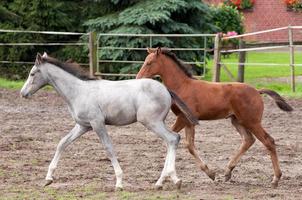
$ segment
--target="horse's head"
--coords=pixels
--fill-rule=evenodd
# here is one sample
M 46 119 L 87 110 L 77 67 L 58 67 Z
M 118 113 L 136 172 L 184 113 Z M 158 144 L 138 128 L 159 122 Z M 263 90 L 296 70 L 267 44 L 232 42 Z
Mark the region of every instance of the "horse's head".
M 35 63 L 31 70 L 27 79 L 22 88 L 20 93 L 22 97 L 27 98 L 34 94 L 37 91 L 48 83 L 47 79 L 44 77 L 41 71 L 41 70 L 43 63 L 43 57 L 47 57 L 47 55 L 45 52 L 42 57 L 41 54 L 38 53 L 36 57 Z
M 148 78 L 152 77 L 156 75 L 161 75 L 161 71 L 162 67 L 161 68 L 162 63 L 160 57 L 161 59 L 161 48 L 159 47 L 155 49 L 151 49 L 149 48 L 147 49 L 148 55 L 145 59 L 144 63 L 141 68 L 136 77 L 136 79 L 143 78 Z

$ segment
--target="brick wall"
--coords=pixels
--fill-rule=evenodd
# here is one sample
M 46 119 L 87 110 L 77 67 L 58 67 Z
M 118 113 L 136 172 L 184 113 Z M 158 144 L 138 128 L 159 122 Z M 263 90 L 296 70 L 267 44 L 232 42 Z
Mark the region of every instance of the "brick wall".
M 245 17 L 244 22 L 246 32 L 252 32 L 282 27 L 290 25 L 297 26 L 302 26 L 302 12 L 287 11 L 286 5 L 285 5 L 283 0 L 256 0 L 252 11 L 243 11 L 244 17 Z M 263 34 L 247 38 L 249 40 L 254 40 L 266 42 L 278 42 L 287 41 L 288 37 L 288 30 L 283 30 L 285 31 L 280 31 L 276 32 Z M 302 29 L 294 31 L 294 41 L 302 41 Z M 217 4 L 223 2 L 223 0 L 204 0 L 211 4 Z

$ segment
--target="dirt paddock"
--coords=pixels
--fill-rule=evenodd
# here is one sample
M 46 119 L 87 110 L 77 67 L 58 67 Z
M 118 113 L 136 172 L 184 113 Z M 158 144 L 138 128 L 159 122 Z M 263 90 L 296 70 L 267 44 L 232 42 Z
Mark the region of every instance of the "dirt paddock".
M 0 199 L 302 199 L 302 100 L 288 100 L 295 110 L 292 114 L 284 113 L 276 107 L 272 100 L 265 96 L 265 110 L 263 124 L 266 129 L 275 139 L 283 176 L 277 189 L 269 188 L 273 172 L 270 158 L 262 144 L 258 140 L 243 157 L 234 171 L 231 182 L 224 182 L 223 171 L 230 157 L 240 144 L 240 136 L 231 125 L 230 120 L 208 121 L 201 121 L 196 132 L 196 145 L 200 155 L 217 174 L 215 182 L 211 181 L 206 175 L 197 168 L 192 157 L 186 149 L 182 139 L 177 152 L 176 166 L 178 175 L 183 181 L 183 186 L 180 191 L 176 190 L 170 181 L 166 182 L 162 191 L 156 191 L 152 189 L 162 169 L 166 152 L 165 146 L 159 138 L 138 123 L 122 127 L 116 127 L 108 126 L 108 131 L 112 139 L 122 168 L 124 172 L 124 192 L 114 192 L 115 176 L 111 164 L 106 157 L 105 152 L 95 133 L 89 132 L 68 147 L 62 156 L 55 174 L 56 179 L 54 183 L 46 188 L 42 188 L 48 167 L 60 139 L 67 134 L 74 124 L 62 99 L 52 91 L 40 91 L 28 100 L 20 99 L 18 91 L 0 89 Z M 175 118 L 171 112 L 166 121 L 170 128 Z M 183 139 L 184 133 L 180 132 Z

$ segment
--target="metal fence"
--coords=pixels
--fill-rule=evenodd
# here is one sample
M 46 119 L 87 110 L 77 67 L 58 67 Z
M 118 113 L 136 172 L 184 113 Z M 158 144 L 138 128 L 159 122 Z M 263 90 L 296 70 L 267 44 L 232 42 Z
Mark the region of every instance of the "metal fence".
M 88 47 L 88 42 L 85 43 L 81 42 L 70 42 L 66 43 L 60 42 L 34 42 L 34 38 L 33 41 L 24 43 L 25 42 L 11 43 L 6 43 L 0 42 L 0 46 L 83 46 L 87 45 Z M 8 30 L 0 29 L 0 34 L 3 33 L 14 33 L 33 34 L 37 34 L 56 35 L 60 35 L 79 36 L 88 35 L 88 33 L 70 32 L 65 32 L 45 31 L 39 31 L 19 30 Z M 28 65 L 30 64 L 34 64 L 34 62 L 31 62 L 19 60 L 1 60 L 0 63 L 5 64 L 24 64 Z M 90 64 L 84 63 L 79 63 L 82 65 L 88 65 Z
M 131 63 L 142 64 L 143 60 L 107 60 L 99 58 L 99 53 L 103 50 L 118 50 L 141 51 L 145 51 L 147 47 L 152 47 L 154 38 L 159 37 L 173 37 L 177 38 L 194 37 L 199 37 L 204 39 L 202 44 L 200 44 L 200 48 L 190 48 L 170 47 L 171 50 L 176 51 L 202 51 L 204 60 L 200 61 L 184 61 L 188 64 L 199 64 L 203 65 L 203 73 L 205 73 L 207 52 L 214 51 L 213 81 L 220 82 L 220 72 L 222 67 L 230 74 L 225 65 L 238 65 L 238 76 L 237 81 L 244 82 L 244 68 L 246 65 L 261 66 L 284 66 L 284 64 L 273 63 L 245 63 L 245 52 L 279 49 L 288 49 L 290 57 L 288 65 L 289 65 L 291 72 L 291 86 L 293 93 L 295 90 L 295 67 L 302 66 L 302 63 L 295 63 L 294 54 L 295 48 L 302 47 L 302 45 L 295 45 L 293 38 L 293 30 L 302 30 L 302 26 L 290 26 L 285 27 L 238 35 L 234 36 L 224 37 L 220 34 L 131 34 L 103 33 L 97 34 L 94 32 L 86 33 L 64 32 L 42 31 L 9 30 L 0 29 L 0 33 L 20 33 L 60 35 L 75 35 L 82 36 L 87 35 L 89 38 L 89 42 L 72 42 L 68 43 L 52 42 L 38 43 L 34 42 L 24 43 L 0 43 L 0 46 L 79 46 L 88 45 L 89 49 L 89 64 L 85 63 L 79 63 L 82 65 L 89 65 L 90 71 L 90 75 L 113 76 L 123 76 L 132 77 L 136 74 L 118 74 L 102 73 L 100 70 L 99 63 Z M 288 30 L 288 44 L 285 45 L 269 46 L 246 48 L 242 45 L 235 49 L 223 50 L 221 44 L 222 40 L 236 39 L 240 41 L 241 45 L 245 37 L 261 34 L 264 34 L 283 30 Z M 113 46 L 102 46 L 100 43 L 100 38 L 109 36 L 112 37 L 136 37 L 147 38 L 149 42 L 144 48 Z M 239 55 L 239 61 L 235 63 L 225 63 L 221 62 L 221 54 L 233 53 L 238 51 Z M 28 64 L 32 64 L 35 62 L 27 62 L 18 60 L 14 61 L 2 60 L 0 63 Z M 208 47 L 208 41 L 214 41 L 214 48 L 212 49 Z M 198 77 L 203 77 L 204 75 Z
M 230 73 L 226 67 L 226 65 L 238 65 L 238 74 L 237 81 L 244 82 L 244 68 L 246 65 L 261 66 L 284 66 L 284 64 L 276 63 L 260 63 L 251 63 L 253 62 L 245 63 L 245 52 L 256 51 L 270 50 L 281 49 L 287 49 L 290 55 L 288 66 L 290 67 L 291 75 L 291 88 L 294 93 L 296 87 L 295 78 L 295 66 L 302 66 L 302 63 L 295 63 L 294 54 L 295 48 L 302 47 L 302 45 L 294 45 L 293 30 L 302 30 L 302 26 L 287 26 L 289 27 L 284 27 L 255 32 L 232 36 L 228 36 L 224 37 L 220 34 L 217 34 L 215 40 L 214 62 L 213 81 L 220 82 L 220 75 L 221 67 L 226 70 L 229 75 Z M 243 44 L 244 44 L 244 38 L 260 34 L 264 34 L 274 32 L 281 31 L 284 30 L 288 30 L 288 44 L 284 45 L 270 46 L 266 46 L 249 48 L 245 48 Z M 239 55 L 239 61 L 234 63 L 225 63 L 221 62 L 221 54 L 233 53 L 238 51 Z M 238 48 L 226 50 L 222 50 L 221 42 L 224 40 L 229 40 L 232 39 L 238 39 L 240 44 Z
M 91 46 L 95 46 L 95 42 L 97 45 L 97 55 L 95 55 L 97 60 L 94 74 L 104 76 L 118 76 L 135 77 L 137 74 L 130 73 L 126 74 L 120 73 L 121 74 L 101 73 L 99 65 L 101 63 L 110 63 L 133 64 L 143 64 L 144 61 L 140 60 L 107 60 L 99 58 L 99 52 L 103 50 L 117 50 L 140 51 L 146 51 L 147 47 L 153 47 L 153 42 L 154 38 L 162 37 L 175 38 L 183 38 L 190 37 L 203 38 L 203 44 L 200 44 L 200 48 L 191 48 L 169 47 L 170 50 L 177 51 L 200 51 L 203 55 L 203 60 L 199 61 L 184 61 L 184 63 L 189 64 L 199 64 L 203 66 L 203 74 L 200 76 L 195 76 L 200 78 L 205 76 L 206 66 L 206 58 L 209 51 L 212 51 L 212 49 L 208 48 L 208 42 L 213 40 L 216 34 L 133 34 L 111 33 L 100 33 L 97 37 L 97 42 L 91 41 Z M 125 37 L 144 38 L 148 39 L 148 43 L 145 47 L 141 48 L 130 47 L 110 46 L 102 46 L 99 40 L 103 37 L 109 37 L 116 37 L 120 38 Z M 93 71 L 94 69 L 90 70 Z

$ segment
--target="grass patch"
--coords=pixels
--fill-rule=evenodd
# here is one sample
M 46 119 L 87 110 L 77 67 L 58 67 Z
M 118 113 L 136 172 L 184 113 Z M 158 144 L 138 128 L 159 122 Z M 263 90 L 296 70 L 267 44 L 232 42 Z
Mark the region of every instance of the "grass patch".
M 286 52 L 247 52 L 247 58 L 246 63 L 273 63 L 284 64 L 284 66 L 257 66 L 249 65 L 245 66 L 245 81 L 252 82 L 259 78 L 276 77 L 285 77 L 290 76 L 291 72 L 290 73 L 289 60 L 289 54 Z M 222 58 L 222 63 L 238 63 L 238 54 L 232 54 L 227 58 Z M 231 64 L 227 66 L 231 73 L 237 78 L 238 65 Z M 206 77 L 207 80 L 211 80 L 212 72 L 213 60 L 209 60 L 208 67 L 209 72 Z M 222 67 L 221 72 L 221 81 L 231 81 L 224 69 Z M 295 55 L 295 63 L 302 64 L 302 59 L 301 52 L 297 52 Z M 297 76 L 302 74 L 302 67 L 297 66 L 295 71 Z
M 247 63 L 273 63 L 284 64 L 284 66 L 257 66 L 249 65 L 245 66 L 245 82 L 256 87 L 257 89 L 264 88 L 271 89 L 276 91 L 282 95 L 293 98 L 302 98 L 302 87 L 300 83 L 296 83 L 296 93 L 291 92 L 291 88 L 290 83 L 274 80 L 274 78 L 285 77 L 290 77 L 291 73 L 289 65 L 289 52 L 247 52 Z M 238 62 L 238 54 L 232 54 L 226 58 L 222 58 L 222 63 L 234 63 Z M 208 61 L 208 72 L 205 78 L 205 80 L 211 81 L 212 75 L 213 60 Z M 234 64 L 228 64 L 227 67 L 236 79 L 237 77 L 238 65 Z M 228 82 L 233 81 L 227 74 L 225 70 L 222 67 L 221 72 L 221 82 Z M 302 64 L 302 56 L 300 56 L 301 52 L 297 52 L 295 55 L 295 63 Z M 295 72 L 296 76 L 302 76 L 302 66 L 296 66 Z M 265 79 L 269 77 L 271 79 Z
M 21 80 L 15 81 L 17 80 L 11 80 L 5 79 L 0 77 L 0 88 L 12 89 L 16 90 L 20 90 L 24 84 L 25 82 L 25 80 Z M 46 85 L 48 86 L 46 86 L 41 89 L 46 90 L 52 90 L 52 86 Z
M 268 83 L 263 83 L 259 82 L 261 83 L 255 83 L 254 86 L 259 89 L 264 88 L 273 90 L 278 92 L 281 96 L 285 96 L 291 98 L 302 98 L 302 85 L 300 84 L 296 84 L 296 91 L 294 94 L 291 90 L 291 86 L 289 84 L 283 83 L 274 82 Z
M 1 88 L 14 89 L 21 89 L 24 83 L 24 81 L 15 81 L 9 80 L 2 78 L 0 78 L 0 86 Z

